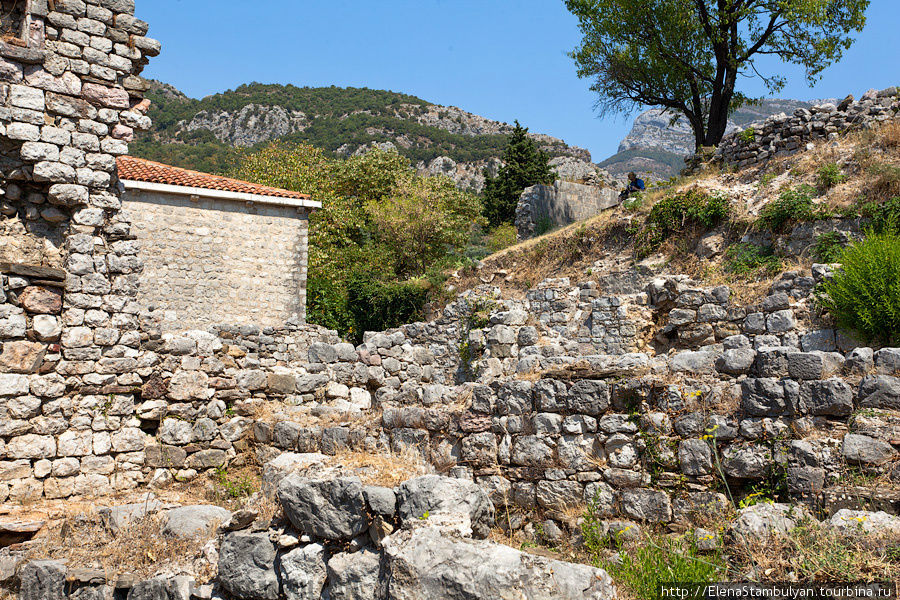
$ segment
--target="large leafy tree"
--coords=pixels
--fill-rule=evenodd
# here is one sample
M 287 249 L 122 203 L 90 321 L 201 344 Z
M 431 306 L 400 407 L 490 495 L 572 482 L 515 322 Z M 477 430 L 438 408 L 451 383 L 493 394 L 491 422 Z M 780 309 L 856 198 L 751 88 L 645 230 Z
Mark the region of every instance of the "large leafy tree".
M 868 0 L 565 0 L 566 7 L 578 18 L 583 40 L 572 54 L 580 77 L 594 79 L 591 89 L 599 93 L 598 106 L 603 113 L 626 112 L 642 105 L 661 107 L 677 118 L 686 118 L 694 131 L 696 148 L 717 145 L 725 134 L 729 114 L 748 99 L 736 88 L 739 76 L 760 78 L 772 94 L 780 90 L 786 82 L 782 75 L 762 73 L 757 62 L 761 57 L 774 56 L 784 62 L 803 67 L 809 83 L 815 82 L 826 67 L 838 60 L 853 41 L 851 34 L 863 30 Z
M 511 223 L 515 217 L 515 210 L 522 191 L 527 187 L 543 183 L 552 183 L 556 177 L 548 165 L 548 156 L 538 148 L 532 139 L 527 134 L 529 129 L 522 127 L 516 120 L 515 128 L 510 137 L 502 158 L 504 164 L 499 170 L 496 178 L 485 172 L 484 203 L 485 216 L 491 225 L 495 226 L 504 223 Z
M 408 160 L 394 152 L 375 150 L 346 159 L 335 158 L 321 149 L 302 144 L 275 143 L 258 151 L 244 155 L 234 175 L 250 181 L 311 194 L 324 205 L 310 216 L 309 270 L 307 296 L 307 317 L 309 321 L 332 328 L 358 341 L 366 329 L 380 330 L 395 326 L 414 318 L 423 307 L 428 289 L 423 277 L 438 273 L 461 254 L 473 228 L 481 223 L 481 203 L 475 195 L 457 189 L 453 181 L 444 177 L 423 178 L 415 173 Z

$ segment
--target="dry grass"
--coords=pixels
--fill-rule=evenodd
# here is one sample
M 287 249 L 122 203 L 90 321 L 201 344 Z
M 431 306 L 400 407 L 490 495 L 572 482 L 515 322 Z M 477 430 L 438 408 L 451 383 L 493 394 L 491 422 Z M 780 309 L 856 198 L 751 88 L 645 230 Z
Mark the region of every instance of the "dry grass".
M 341 452 L 334 457 L 334 462 L 355 473 L 365 484 L 389 487 L 394 487 L 409 479 L 428 474 L 433 473 L 433 467 L 427 463 L 421 455 L 413 449 L 405 449 L 401 452 L 393 453 L 377 454 L 351 451 Z
M 885 149 L 891 151 L 900 151 L 900 122 L 896 121 L 889 122 L 876 131 L 876 138 L 881 146 Z
M 754 541 L 732 545 L 733 560 L 745 568 L 754 568 L 759 578 L 771 581 L 788 581 L 794 578 L 804 581 L 818 582 L 841 581 L 900 581 L 900 534 L 843 534 L 816 523 L 803 523 L 786 535 L 774 537 L 764 541 Z
M 173 569 L 172 559 L 178 560 L 181 567 L 198 575 L 202 581 L 209 581 L 215 574 L 215 567 L 202 557 L 201 547 L 216 534 L 214 530 L 206 537 L 189 540 L 184 540 L 162 535 L 163 521 L 161 515 L 150 515 L 129 525 L 115 533 L 105 526 L 97 513 L 78 514 L 54 521 L 47 526 L 35 540 L 28 553 L 28 559 L 67 560 L 70 565 L 100 570 L 105 573 L 108 581 L 114 581 L 117 575 L 129 573 L 145 578 L 154 576 L 164 564 L 167 570 Z

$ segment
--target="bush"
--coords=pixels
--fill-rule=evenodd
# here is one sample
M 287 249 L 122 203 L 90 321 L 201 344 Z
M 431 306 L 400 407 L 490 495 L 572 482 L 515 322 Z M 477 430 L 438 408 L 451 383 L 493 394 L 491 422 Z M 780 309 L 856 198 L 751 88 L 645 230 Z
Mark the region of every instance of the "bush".
M 764 275 L 770 276 L 779 272 L 783 267 L 782 262 L 774 253 L 772 247 L 764 247 L 749 243 L 740 243 L 728 247 L 725 254 L 724 268 L 726 272 L 731 273 L 741 278 L 748 279 L 754 279 Z
M 828 232 L 818 236 L 812 250 L 813 257 L 820 262 L 827 263 L 833 263 L 837 261 L 844 247 L 842 234 L 836 232 Z
M 357 271 L 352 274 L 347 283 L 347 303 L 353 324 L 353 330 L 347 333 L 358 343 L 362 341 L 363 334 L 367 331 L 380 331 L 412 322 L 420 318 L 428 296 L 428 286 L 424 281 L 416 280 L 401 282 L 384 282 L 363 271 Z
M 492 253 L 497 252 L 505 248 L 509 247 L 518 243 L 518 232 L 514 225 L 506 223 L 498 226 L 491 230 L 486 237 L 487 246 Z
M 727 563 L 721 552 L 701 553 L 687 536 L 675 538 L 661 536 L 656 539 L 648 538 L 640 547 L 620 551 L 621 563 L 617 564 L 600 562 L 599 565 L 607 570 L 613 579 L 627 588 L 635 598 L 657 598 L 660 584 L 678 582 L 687 582 L 703 584 L 722 580 L 727 570 Z
M 803 221 L 814 220 L 827 217 L 827 213 L 816 207 L 812 200 L 815 189 L 807 185 L 802 185 L 797 188 L 783 191 L 779 198 L 766 205 L 760 213 L 757 223 L 759 227 L 775 232 L 781 232 L 790 224 Z
M 753 143 L 756 139 L 756 130 L 752 126 L 745 129 L 738 134 L 740 140 L 746 143 Z
M 900 227 L 900 197 L 893 197 L 881 203 L 875 202 L 869 202 L 860 207 L 860 214 L 870 219 L 870 228 L 879 233 L 887 231 L 893 231 L 897 232 Z
M 839 326 L 855 331 L 868 340 L 875 340 L 886 344 L 900 342 L 900 236 L 894 231 L 877 232 L 871 229 L 863 241 L 853 243 L 842 252 L 838 260 L 844 267 L 823 283 L 819 295 L 820 304 L 833 315 Z
M 817 171 L 817 187 L 822 190 L 827 190 L 837 185 L 846 181 L 847 177 L 843 173 L 839 165 L 835 163 L 828 163 L 820 167 Z
M 550 232 L 554 228 L 554 224 L 552 220 L 548 217 L 544 216 L 539 218 L 535 224 L 534 236 L 537 237 L 544 235 Z
M 665 198 L 654 205 L 641 228 L 636 232 L 635 247 L 639 257 L 645 257 L 658 249 L 672 234 L 683 231 L 690 226 L 699 227 L 705 230 L 710 229 L 729 216 L 730 211 L 728 200 L 720 196 L 709 196 L 700 190 L 689 190 Z
M 644 195 L 640 192 L 636 192 L 631 194 L 628 198 L 623 201 L 622 206 L 625 210 L 630 212 L 639 210 L 644 204 L 645 200 Z

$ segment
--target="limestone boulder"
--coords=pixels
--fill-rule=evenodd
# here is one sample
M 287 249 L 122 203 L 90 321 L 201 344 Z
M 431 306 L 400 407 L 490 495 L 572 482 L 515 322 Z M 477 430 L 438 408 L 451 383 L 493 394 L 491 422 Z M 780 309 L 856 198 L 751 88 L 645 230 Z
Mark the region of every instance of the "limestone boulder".
M 278 567 L 286 600 L 319 600 L 326 580 L 325 548 L 318 544 L 310 544 L 292 550 L 281 557 Z
M 46 350 L 46 346 L 40 343 L 24 341 L 4 342 L 0 356 L 0 370 L 16 373 L 36 373 L 41 367 Z
M 494 507 L 485 491 L 473 482 L 435 475 L 426 475 L 406 481 L 397 488 L 398 514 L 401 522 L 408 523 L 438 515 L 460 516 L 469 521 L 474 537 L 485 538 L 494 522 Z
M 283 479 L 278 486 L 277 494 L 286 515 L 295 528 L 311 537 L 322 540 L 349 540 L 365 532 L 369 526 L 362 484 L 358 477 L 344 477 L 328 480 L 304 478 L 298 474 L 292 474 Z
M 324 597 L 334 600 L 374 600 L 378 599 L 380 566 L 380 555 L 369 550 L 355 553 L 337 553 L 327 562 L 327 585 Z
M 495 600 L 501 590 L 515 592 L 517 598 L 568 600 L 608 600 L 618 597 L 612 580 L 605 571 L 584 565 L 563 562 L 521 552 L 510 547 L 489 542 L 450 537 L 433 528 L 424 527 L 411 530 L 402 530 L 384 540 L 383 574 L 384 598 L 388 600 L 419 600 L 427 598 L 440 598 L 444 600 Z
M 279 600 L 279 582 L 275 567 L 276 557 L 276 549 L 266 533 L 251 533 L 235 532 L 227 535 L 222 539 L 218 563 L 218 579 L 224 590 L 239 600 Z
M 197 505 L 180 507 L 166 511 L 166 522 L 163 529 L 164 534 L 183 539 L 189 539 L 211 534 L 216 526 L 226 523 L 231 518 L 231 512 L 221 507 L 210 505 Z
M 59 289 L 39 286 L 28 286 L 19 294 L 19 299 L 23 308 L 31 313 L 46 314 L 59 314 L 62 309 L 62 294 Z
M 23 566 L 19 573 L 20 587 L 19 600 L 64 600 L 66 596 L 65 584 L 66 580 L 66 566 L 59 562 L 47 560 L 39 560 L 30 562 Z
M 887 534 L 896 535 L 900 534 L 900 517 L 881 511 L 874 512 L 848 509 L 844 508 L 837 511 L 828 522 L 831 527 L 844 533 Z
M 732 523 L 730 529 L 733 536 L 739 540 L 763 540 L 771 536 L 787 534 L 799 524 L 805 520 L 815 522 L 814 518 L 805 507 L 798 505 L 791 505 L 782 503 L 762 502 L 739 510 L 738 516 Z

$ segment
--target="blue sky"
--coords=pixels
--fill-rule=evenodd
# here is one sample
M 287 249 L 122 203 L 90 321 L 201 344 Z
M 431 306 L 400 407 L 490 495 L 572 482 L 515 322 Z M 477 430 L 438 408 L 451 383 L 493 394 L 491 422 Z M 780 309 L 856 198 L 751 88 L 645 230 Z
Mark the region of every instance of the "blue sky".
M 151 60 L 143 75 L 171 83 L 190 96 L 201 97 L 253 81 L 314 86 L 363 86 L 409 93 L 438 104 L 454 105 L 489 118 L 510 122 L 516 118 L 533 131 L 550 134 L 590 150 L 596 162 L 612 154 L 630 127 L 628 118 L 597 119 L 588 80 L 578 80 L 572 60 L 566 55 L 580 40 L 576 19 L 566 11 L 561 0 L 260 0 L 137 0 L 137 16 L 151 23 L 150 35 L 163 43 L 163 54 Z M 867 89 L 900 84 L 900 1 L 872 0 L 868 25 L 841 63 L 830 68 L 815 87 L 809 88 L 800 71 L 774 62 L 768 71 L 787 74 L 791 82 L 779 97 L 805 99 L 859 95 Z M 765 94 L 758 83 L 749 83 L 742 88 L 751 95 Z

